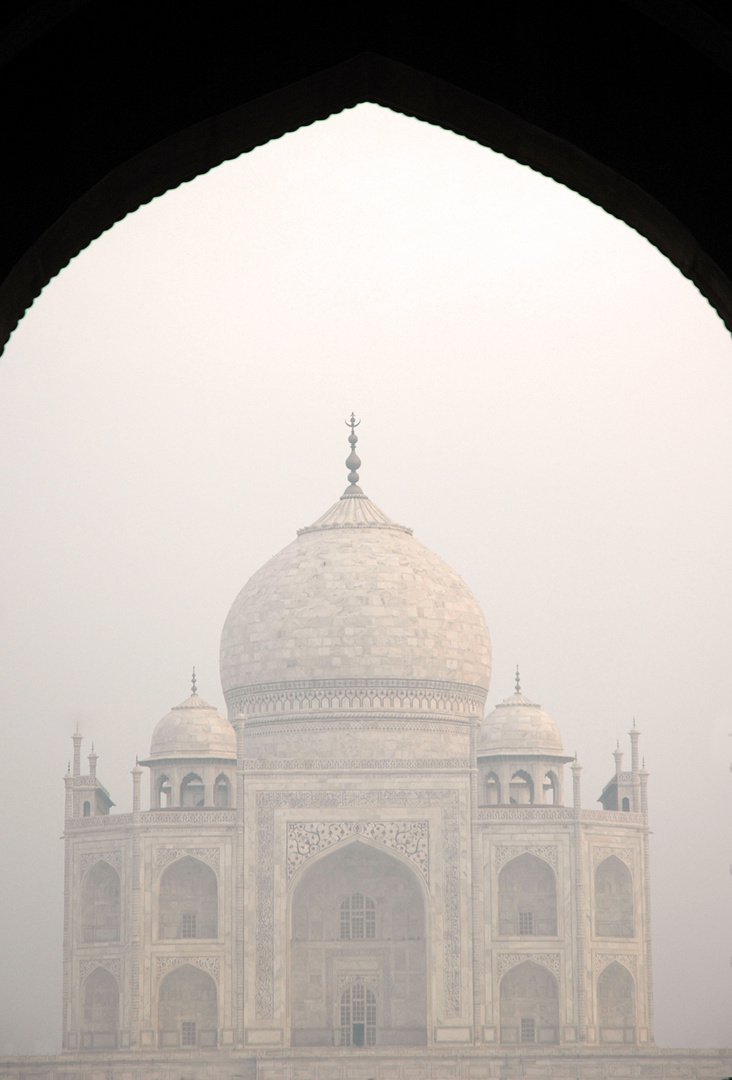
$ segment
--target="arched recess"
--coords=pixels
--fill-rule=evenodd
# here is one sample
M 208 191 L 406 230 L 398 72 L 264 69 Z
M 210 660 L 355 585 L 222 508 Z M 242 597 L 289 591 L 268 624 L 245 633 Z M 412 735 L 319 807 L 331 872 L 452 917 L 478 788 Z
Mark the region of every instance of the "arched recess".
M 214 786 L 214 806 L 220 808 L 227 808 L 231 806 L 231 787 L 228 778 L 225 774 L 220 774 L 216 779 Z
M 198 774 L 192 773 L 188 773 L 183 779 L 181 783 L 180 794 L 180 806 L 192 808 L 195 807 L 203 807 L 205 804 L 205 787 L 202 779 Z
M 621 937 L 630 938 L 634 936 L 634 912 L 632 876 L 627 866 L 616 855 L 611 855 L 598 864 L 594 877 L 595 921 L 595 933 L 599 936 Z
M 557 934 L 557 899 L 556 876 L 551 866 L 543 859 L 527 851 L 506 863 L 499 873 L 498 882 L 498 930 L 500 935 L 517 936 L 553 936 Z
M 635 980 L 628 969 L 615 960 L 602 970 L 597 980 L 597 1004 L 600 1042 L 613 1042 L 632 1043 L 636 1042 L 635 987 Z
M 116 1047 L 119 1022 L 119 987 L 116 979 L 108 970 L 101 966 L 94 969 L 85 980 L 82 988 L 81 1047 L 87 1049 L 112 1049 Z
M 167 867 L 161 876 L 159 890 L 159 938 L 178 939 L 217 938 L 218 933 L 218 884 L 215 872 L 202 861 L 191 856 L 184 856 Z
M 559 782 L 557 774 L 552 769 L 546 772 L 543 783 L 543 800 L 545 804 L 553 805 L 557 805 L 559 801 Z
M 644 67 L 635 73 L 638 93 L 616 94 L 618 79 L 628 80 L 627 53 L 620 43 L 646 32 L 647 21 L 616 32 L 618 45 L 597 53 L 594 39 L 584 43 L 608 69 L 589 83 L 581 47 L 558 56 L 559 37 L 551 24 L 552 50 L 535 40 L 542 64 L 518 64 L 505 57 L 488 59 L 502 38 L 496 33 L 477 34 L 458 26 L 450 61 L 442 48 L 444 26 L 388 24 L 350 27 L 339 49 L 329 46 L 337 32 L 330 19 L 319 33 L 315 16 L 295 28 L 290 19 L 271 27 L 270 62 L 259 37 L 249 64 L 238 54 L 232 68 L 246 67 L 247 78 L 226 87 L 226 64 L 219 63 L 216 78 L 194 88 L 199 66 L 191 40 L 191 61 L 165 73 L 161 63 L 170 50 L 164 29 L 155 58 L 145 57 L 149 96 L 139 88 L 134 98 L 147 107 L 134 109 L 113 81 L 116 70 L 95 68 L 95 101 L 106 93 L 111 108 L 126 103 L 126 129 L 112 140 L 99 119 L 105 112 L 102 106 L 79 121 L 74 151 L 55 133 L 49 108 L 28 118 L 26 159 L 33 160 L 38 177 L 41 161 L 59 161 L 66 184 L 54 183 L 52 170 L 39 192 L 32 170 L 17 183 L 19 222 L 0 262 L 0 346 L 41 288 L 73 257 L 106 229 L 145 202 L 241 153 L 363 101 L 373 102 L 457 132 L 551 177 L 599 205 L 641 233 L 691 279 L 732 327 L 732 274 L 725 244 L 715 237 L 714 212 L 726 190 L 701 156 L 681 147 L 703 130 L 704 152 L 713 156 L 716 131 L 699 123 L 707 116 L 701 89 L 691 89 L 701 72 L 683 82 L 670 62 L 664 69 L 664 93 L 645 94 L 641 85 L 664 50 L 639 51 Z M 639 138 L 635 129 L 661 130 L 674 110 L 667 102 L 680 93 L 679 108 L 690 108 L 686 99 L 695 92 L 700 95 L 695 119 L 661 142 Z M 65 42 L 63 79 L 59 73 L 57 109 L 73 84 L 71 56 L 78 36 L 72 34 Z M 525 54 L 527 33 L 541 34 L 536 4 L 522 20 L 516 56 Z M 625 98 L 638 110 L 650 112 L 644 125 L 627 125 Z M 602 37 L 628 17 L 628 5 L 616 5 L 612 22 L 603 21 Z M 129 39 L 127 50 L 144 48 L 141 38 L 156 40 L 147 32 Z M 77 59 L 82 71 L 90 52 L 102 55 L 98 43 Z M 90 95 L 80 89 L 72 100 L 80 110 Z M 592 93 L 607 122 L 596 124 Z M 706 209 L 703 192 L 714 182 L 715 195 Z M 421 54 L 416 44 L 419 35 L 433 35 Z M 183 78 L 186 93 L 171 91 L 172 81 Z M 37 96 L 18 93 L 23 107 Z M 622 52 L 625 64 L 616 70 L 614 57 Z M 653 113 L 657 99 L 664 101 L 664 113 Z M 694 174 L 676 182 L 675 170 Z M 717 100 L 717 84 L 709 88 L 710 100 Z M 24 130 L 21 115 L 12 130 Z M 64 158 L 75 151 L 74 168 Z
M 158 1015 L 159 1043 L 161 1047 L 203 1048 L 216 1046 L 218 1025 L 217 1014 L 217 986 L 210 974 L 191 964 L 183 964 L 166 975 L 160 984 L 158 999 Z
M 342 999 L 346 990 L 358 980 L 374 997 L 373 1003 L 357 990 L 358 1009 L 374 1006 L 375 1025 L 372 1036 L 363 1028 L 364 1041 L 373 1036 L 374 1045 L 405 1046 L 427 1044 L 427 944 L 425 892 L 416 872 L 401 858 L 376 845 L 359 839 L 339 846 L 303 867 L 295 882 L 290 903 L 292 933 L 289 966 L 292 1044 L 299 1046 L 341 1045 L 342 1031 L 348 1023 L 372 1023 L 366 1019 L 352 1020 L 353 1001 Z M 359 1030 L 347 1045 L 359 1045 Z M 344 1020 L 346 1004 L 351 1011 L 351 1020 Z
M 522 769 L 515 771 L 511 777 L 510 784 L 510 803 L 518 805 L 528 805 L 534 803 L 534 784 L 530 773 Z
M 99 860 L 87 871 L 82 883 L 82 940 L 87 943 L 100 942 L 112 942 L 120 940 L 121 919 L 120 878 L 116 870 L 104 860 Z
M 162 809 L 169 808 L 172 804 L 172 787 L 170 779 L 167 775 L 163 775 L 158 780 L 156 786 L 156 809 Z
M 503 977 L 500 984 L 500 1039 L 502 1043 L 545 1044 L 554 1044 L 559 1042 L 559 1004 L 557 980 L 545 966 L 527 960 L 510 969 Z
M 491 771 L 485 775 L 484 782 L 484 797 L 485 805 L 491 806 L 501 804 L 501 787 L 498 775 L 495 772 Z

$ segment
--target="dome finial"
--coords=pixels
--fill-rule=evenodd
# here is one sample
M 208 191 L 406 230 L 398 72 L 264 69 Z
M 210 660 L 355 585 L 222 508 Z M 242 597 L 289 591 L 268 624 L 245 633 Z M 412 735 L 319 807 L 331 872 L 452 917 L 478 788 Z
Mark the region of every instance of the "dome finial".
M 192 670 L 192 674 L 191 687 L 192 695 L 196 695 L 197 691 L 196 677 L 195 666 Z
M 517 664 L 515 679 L 515 686 L 517 694 L 521 692 L 520 678 L 519 665 Z
M 360 425 L 360 420 L 356 422 L 355 413 L 352 412 L 351 417 L 344 422 L 351 428 L 351 433 L 348 438 L 351 447 L 351 451 L 345 463 L 349 471 L 348 475 L 349 485 L 343 495 L 354 495 L 363 494 L 362 490 L 358 485 L 359 475 L 356 470 L 361 466 L 361 461 L 356 452 L 355 448 L 358 441 L 358 437 L 355 433 L 355 428 Z

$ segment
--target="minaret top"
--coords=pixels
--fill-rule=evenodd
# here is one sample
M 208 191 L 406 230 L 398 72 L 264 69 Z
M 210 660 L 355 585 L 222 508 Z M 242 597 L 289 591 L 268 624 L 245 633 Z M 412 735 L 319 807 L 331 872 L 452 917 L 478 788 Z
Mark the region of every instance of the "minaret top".
M 355 450 L 356 445 L 358 441 L 358 437 L 355 433 L 355 428 L 360 425 L 360 421 L 356 421 L 355 417 L 355 413 L 352 412 L 351 417 L 344 422 L 352 429 L 348 439 L 351 447 L 351 451 L 345 463 L 349 471 L 348 475 L 349 485 L 346 489 L 342 497 L 343 498 L 356 495 L 363 495 L 363 491 L 358 485 L 359 475 L 357 471 L 361 465 L 361 461 Z

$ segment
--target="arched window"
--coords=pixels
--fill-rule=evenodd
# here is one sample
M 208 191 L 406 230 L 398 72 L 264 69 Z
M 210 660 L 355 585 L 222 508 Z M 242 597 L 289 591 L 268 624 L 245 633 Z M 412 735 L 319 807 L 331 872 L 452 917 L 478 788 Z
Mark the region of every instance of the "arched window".
M 205 804 L 205 791 L 203 782 L 200 776 L 192 773 L 186 776 L 181 783 L 180 804 L 183 807 L 203 807 Z
M 603 860 L 598 866 L 595 872 L 595 932 L 598 936 L 627 937 L 634 937 L 633 883 L 629 868 L 614 855 Z
M 531 961 L 525 961 L 510 969 L 500 982 L 500 1040 L 504 1043 L 527 1043 L 556 1044 L 559 1040 L 559 1009 L 557 981 L 548 969 Z
M 362 983 L 357 981 L 342 992 L 340 1000 L 340 1045 L 360 1047 L 376 1045 L 376 998 L 373 992 Z
M 172 804 L 172 792 L 170 780 L 167 776 L 161 776 L 158 782 L 157 789 L 158 798 L 157 799 L 158 808 L 169 808 Z
M 231 805 L 230 792 L 230 785 L 227 777 L 223 773 L 217 777 L 214 788 L 214 807 L 227 808 Z
M 175 862 L 164 871 L 160 883 L 159 922 L 159 938 L 178 939 L 217 938 L 217 921 L 218 911 L 217 880 L 214 871 L 204 863 L 189 855 Z
M 501 801 L 501 797 L 500 782 L 498 776 L 493 772 L 489 772 L 485 778 L 484 784 L 485 804 L 489 806 L 495 805 L 499 805 Z
M 161 1047 L 212 1047 L 217 1045 L 217 988 L 213 978 L 201 969 L 185 963 L 168 974 L 160 984 L 158 1015 Z
M 534 788 L 533 781 L 529 773 L 523 770 L 517 770 L 511 778 L 510 785 L 510 803 L 518 805 L 528 805 L 534 803 Z
M 598 1017 L 601 1042 L 621 1042 L 630 1043 L 635 1042 L 635 987 L 632 975 L 624 966 L 614 961 L 603 969 L 598 979 L 597 990 Z
M 523 936 L 552 936 L 557 934 L 557 913 L 556 878 L 553 870 L 545 860 L 527 852 L 509 861 L 500 872 L 498 882 L 498 908 L 499 934 Z
M 630 801 L 628 797 L 623 797 L 621 807 L 622 811 L 627 812 L 630 810 Z
M 83 804 L 83 817 L 89 817 L 91 813 L 91 805 L 89 801 L 85 801 Z
M 120 941 L 121 908 L 120 901 L 120 879 L 116 871 L 106 861 L 100 860 L 85 875 L 82 886 L 82 917 L 83 939 L 86 943 Z
M 552 771 L 548 771 L 545 776 L 543 786 L 543 790 L 544 802 L 550 805 L 554 805 L 558 804 L 559 798 L 559 788 L 557 775 Z
M 97 967 L 85 980 L 82 993 L 83 1009 L 80 1026 L 82 1047 L 88 1049 L 114 1049 L 117 1044 L 117 1039 L 119 1008 L 119 990 L 117 982 L 113 975 L 103 967 Z
M 376 935 L 376 926 L 375 905 L 373 900 L 358 891 L 342 902 L 340 906 L 340 936 L 341 940 L 358 939 L 374 939 Z

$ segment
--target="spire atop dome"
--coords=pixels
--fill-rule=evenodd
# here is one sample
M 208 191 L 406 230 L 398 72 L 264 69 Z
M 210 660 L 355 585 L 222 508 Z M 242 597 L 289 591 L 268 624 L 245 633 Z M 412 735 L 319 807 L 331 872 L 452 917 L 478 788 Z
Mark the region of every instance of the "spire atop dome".
M 355 495 L 363 495 L 363 491 L 358 485 L 359 475 L 357 471 L 361 464 L 361 460 L 357 454 L 355 448 L 358 441 L 358 437 L 355 433 L 355 428 L 360 425 L 360 420 L 356 422 L 355 413 L 352 412 L 351 417 L 344 422 L 351 428 L 351 433 L 348 438 L 351 447 L 351 451 L 345 463 L 349 471 L 348 475 L 349 485 L 346 489 L 342 498 Z
M 515 683 L 516 693 L 520 694 L 521 690 L 520 681 L 520 677 L 519 666 L 517 663 L 515 679 Z
M 192 695 L 196 695 L 197 693 L 196 674 L 195 665 L 192 670 L 191 689 Z

